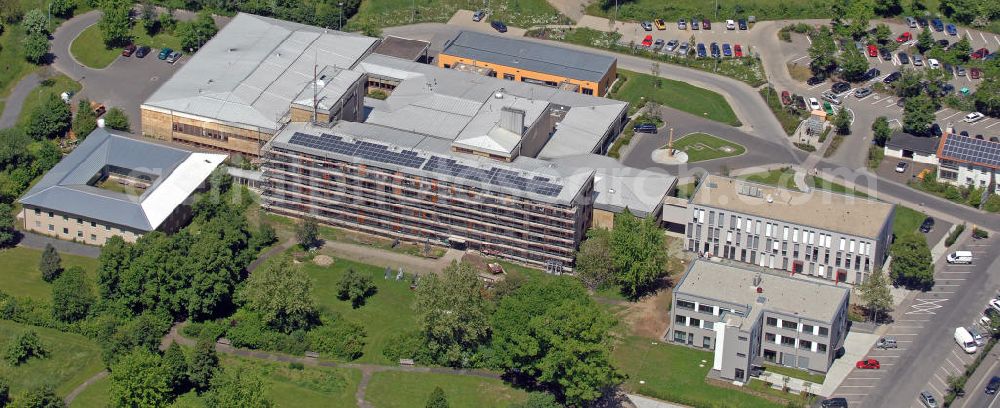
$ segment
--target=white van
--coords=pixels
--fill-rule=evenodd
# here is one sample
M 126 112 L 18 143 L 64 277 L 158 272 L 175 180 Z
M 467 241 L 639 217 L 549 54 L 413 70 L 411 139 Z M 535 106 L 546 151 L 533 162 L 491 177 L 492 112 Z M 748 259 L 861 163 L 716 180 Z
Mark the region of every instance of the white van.
M 967 353 L 971 354 L 976 352 L 977 348 L 976 343 L 972 335 L 963 327 L 956 327 L 954 334 L 954 338 L 957 344 Z
M 949 264 L 972 264 L 972 253 L 969 251 L 956 251 L 947 255 L 946 260 Z

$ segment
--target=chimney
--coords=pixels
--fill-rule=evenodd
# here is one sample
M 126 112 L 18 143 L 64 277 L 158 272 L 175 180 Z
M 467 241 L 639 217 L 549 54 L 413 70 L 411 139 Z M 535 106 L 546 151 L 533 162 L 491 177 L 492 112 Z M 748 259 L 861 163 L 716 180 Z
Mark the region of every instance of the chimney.
M 523 135 L 525 116 L 525 112 L 524 110 L 507 107 L 503 107 L 501 110 L 501 116 L 499 124 L 502 128 L 512 132 L 518 135 Z

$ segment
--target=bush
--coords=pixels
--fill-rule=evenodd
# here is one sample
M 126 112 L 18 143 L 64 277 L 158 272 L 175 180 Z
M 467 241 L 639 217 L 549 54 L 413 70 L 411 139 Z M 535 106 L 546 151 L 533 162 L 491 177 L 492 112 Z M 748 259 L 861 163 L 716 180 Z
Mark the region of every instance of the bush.
M 105 126 L 108 128 L 121 131 L 130 131 L 130 124 L 129 119 L 121 109 L 113 106 L 104 116 Z
M 200 339 L 208 340 L 213 342 L 224 336 L 227 328 L 224 323 L 217 321 L 208 321 L 204 322 L 193 322 L 183 327 L 182 332 L 185 336 Z
M 807 143 L 801 143 L 797 142 L 793 144 L 801 150 L 808 152 L 815 152 L 816 148 L 812 145 Z
M 346 360 L 353 360 L 361 357 L 365 343 L 364 339 L 366 335 L 364 328 L 357 324 L 340 319 L 333 323 L 321 326 L 310 331 L 306 336 L 308 342 L 312 350 L 338 358 Z
M 984 209 L 989 212 L 1000 212 L 1000 195 L 995 194 L 991 194 L 988 198 L 985 204 Z
M 304 364 L 300 362 L 290 362 L 289 365 L 289 369 L 296 370 L 303 370 L 304 368 Z
M 383 356 L 392 361 L 397 361 L 401 359 L 410 358 L 420 360 L 420 356 L 423 350 L 423 337 L 419 331 L 411 331 L 397 334 L 390 339 L 382 351 Z
M 976 239 L 983 239 L 988 238 L 989 235 L 987 231 L 979 228 L 975 228 L 974 227 L 972 236 Z
M 956 226 L 954 230 L 950 233 L 946 239 L 945 243 L 946 247 L 952 246 L 957 240 L 966 227 L 965 222 Z
M 343 300 L 351 300 L 353 308 L 358 308 L 364 305 L 367 298 L 375 294 L 377 289 L 370 276 L 357 272 L 352 268 L 347 271 L 341 278 L 338 283 L 338 299 Z
M 5 358 L 8 363 L 13 366 L 18 366 L 33 357 L 44 358 L 47 353 L 38 336 L 34 330 L 27 330 L 18 335 L 8 346 L 6 351 Z

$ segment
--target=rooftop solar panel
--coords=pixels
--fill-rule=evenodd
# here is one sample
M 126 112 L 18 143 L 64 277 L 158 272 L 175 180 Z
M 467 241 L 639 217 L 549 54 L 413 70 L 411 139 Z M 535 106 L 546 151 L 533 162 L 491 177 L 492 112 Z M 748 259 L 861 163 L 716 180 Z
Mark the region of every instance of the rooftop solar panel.
M 989 166 L 995 168 L 1000 168 L 1000 143 L 996 142 L 968 137 L 952 135 L 946 138 L 942 151 L 942 157 Z
M 539 176 L 528 178 L 517 172 L 497 167 L 492 167 L 485 169 L 470 166 L 459 163 L 454 159 L 432 156 L 424 166 L 424 170 L 502 187 L 548 196 L 558 196 L 563 186 L 549 182 L 550 179 Z
M 325 151 L 333 152 L 349 156 L 358 157 L 377 162 L 397 165 L 412 168 L 420 168 L 426 160 L 415 152 L 410 150 L 396 151 L 391 151 L 387 146 L 363 141 L 347 142 L 340 136 L 325 134 L 318 136 L 296 132 L 289 138 L 289 143 Z

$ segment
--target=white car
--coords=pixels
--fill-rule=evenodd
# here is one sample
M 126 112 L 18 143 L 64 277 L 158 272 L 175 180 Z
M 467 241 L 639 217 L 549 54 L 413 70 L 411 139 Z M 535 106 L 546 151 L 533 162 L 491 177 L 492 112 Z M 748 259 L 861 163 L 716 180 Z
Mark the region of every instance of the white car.
M 936 59 L 931 58 L 927 60 L 929 68 L 936 69 L 940 68 L 940 64 L 938 60 Z
M 730 20 L 726 20 L 726 26 L 727 30 L 735 30 L 736 28 L 736 24 L 733 19 L 732 21 L 730 18 Z
M 979 112 L 974 112 L 965 116 L 963 120 L 967 123 L 973 123 L 978 121 L 984 118 L 986 116 L 985 115 Z
M 809 98 L 809 103 L 810 109 L 814 111 L 822 109 L 821 108 L 821 106 L 819 102 L 816 98 L 812 97 Z
M 908 165 L 908 163 L 903 161 L 900 161 L 895 168 L 895 172 L 899 173 L 903 173 L 905 172 Z
M 1000 300 L 992 299 L 989 302 L 989 306 L 991 307 L 998 312 L 1000 312 Z

